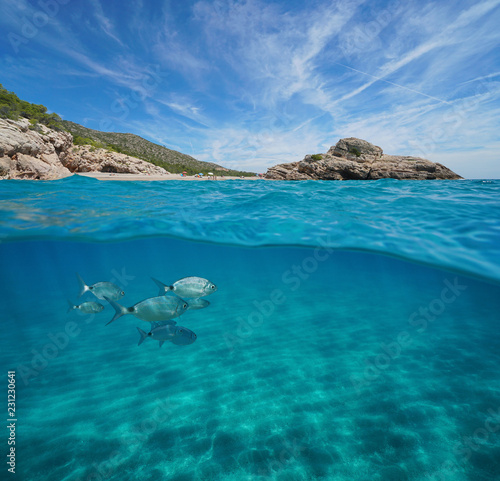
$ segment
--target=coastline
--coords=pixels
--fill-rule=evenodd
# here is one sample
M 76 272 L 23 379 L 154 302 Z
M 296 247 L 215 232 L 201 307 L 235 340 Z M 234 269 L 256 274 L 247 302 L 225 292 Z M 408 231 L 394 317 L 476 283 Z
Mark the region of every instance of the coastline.
M 225 177 L 217 176 L 215 179 L 211 177 L 205 177 L 201 178 L 192 176 L 180 176 L 180 174 L 164 174 L 160 175 L 138 174 L 114 173 L 89 172 L 72 174 L 75 175 L 92 178 L 99 180 L 124 181 L 169 181 L 173 180 L 184 181 L 211 181 L 240 180 L 268 180 L 257 176 L 251 177 L 223 176 Z

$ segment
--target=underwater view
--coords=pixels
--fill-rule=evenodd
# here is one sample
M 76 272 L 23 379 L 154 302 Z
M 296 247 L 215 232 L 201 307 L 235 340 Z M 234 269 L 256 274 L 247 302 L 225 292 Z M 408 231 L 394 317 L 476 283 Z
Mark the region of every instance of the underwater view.
M 7 372 L 15 372 L 15 478 L 24 481 L 122 481 L 127 480 L 210 481 L 348 481 L 490 481 L 500 479 L 500 181 L 315 181 L 293 182 L 240 181 L 210 182 L 103 182 L 76 176 L 56 181 L 5 181 L 0 184 L 1 341 L 0 356 L 7 391 Z

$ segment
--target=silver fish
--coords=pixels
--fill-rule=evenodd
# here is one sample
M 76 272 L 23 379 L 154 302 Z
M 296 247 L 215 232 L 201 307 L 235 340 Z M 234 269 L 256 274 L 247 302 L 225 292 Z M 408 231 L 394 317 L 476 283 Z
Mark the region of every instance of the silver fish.
M 188 304 L 188 310 L 197 310 L 205 308 L 209 306 L 210 302 L 204 299 L 200 298 L 186 298 L 185 300 Z
M 200 277 L 186 277 L 175 282 L 171 285 L 167 285 L 154 278 L 151 279 L 160 287 L 159 295 L 163 295 L 168 292 L 172 291 L 179 296 L 183 298 L 197 298 L 206 296 L 216 291 L 217 290 L 217 286 L 208 280 Z
M 101 304 L 93 301 L 85 302 L 79 305 L 75 305 L 72 303 L 68 301 L 69 307 L 67 312 L 69 313 L 70 311 L 75 310 L 79 310 L 84 313 L 96 313 L 101 312 L 104 308 L 105 307 Z
M 110 282 L 99 282 L 94 284 L 90 286 L 86 285 L 81 276 L 77 272 L 76 274 L 79 284 L 80 289 L 79 293 L 79 297 L 88 291 L 92 293 L 99 299 L 104 300 L 106 297 L 112 300 L 118 300 L 126 294 L 119 287 L 114 284 Z
M 176 321 L 169 321 L 166 323 L 153 327 L 149 333 L 147 333 L 138 327 L 137 328 L 140 335 L 139 345 L 148 337 L 159 342 L 159 348 L 167 341 L 171 341 L 173 344 L 180 345 L 186 345 L 191 344 L 196 341 L 197 337 L 193 331 L 181 326 L 176 326 Z
M 197 340 L 197 335 L 191 330 L 184 327 L 178 326 L 176 336 L 170 341 L 174 344 L 179 345 L 188 345 L 193 343 Z
M 179 297 L 167 296 L 158 296 L 160 297 L 149 298 L 142 301 L 129 308 L 124 307 L 110 299 L 105 297 L 106 300 L 112 305 L 116 312 L 113 318 L 105 325 L 107 325 L 124 315 L 131 314 L 140 319 L 149 322 L 153 322 L 169 320 L 181 316 L 188 308 L 188 303 Z

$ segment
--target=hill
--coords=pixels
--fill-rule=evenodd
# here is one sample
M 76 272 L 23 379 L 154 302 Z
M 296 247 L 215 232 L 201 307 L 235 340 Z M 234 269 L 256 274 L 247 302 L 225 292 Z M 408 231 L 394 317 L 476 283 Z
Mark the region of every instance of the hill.
M 13 92 L 7 91 L 0 83 L 0 118 L 15 120 L 22 118 L 29 119 L 31 129 L 38 130 L 37 124 L 42 124 L 56 131 L 66 131 L 72 134 L 74 145 L 89 145 L 95 148 L 102 148 L 112 152 L 122 153 L 145 161 L 163 168 L 172 173 L 179 173 L 185 171 L 189 174 L 204 173 L 212 172 L 218 175 L 247 176 L 254 176 L 254 173 L 233 170 L 225 168 L 215 163 L 200 161 L 188 155 L 167 148 L 154 143 L 134 134 L 126 133 L 103 132 L 87 128 L 71 121 L 63 120 L 56 113 L 48 113 L 45 106 L 30 103 L 21 99 Z
M 218 175 L 254 176 L 254 173 L 238 171 L 227 169 L 215 163 L 200 161 L 190 156 L 154 143 L 134 134 L 124 133 L 104 132 L 90 129 L 70 121 L 62 120 L 62 127 L 72 134 L 76 145 L 82 145 L 87 144 L 132 156 L 162 167 L 170 172 L 177 173 L 185 171 L 189 174 L 213 172 Z

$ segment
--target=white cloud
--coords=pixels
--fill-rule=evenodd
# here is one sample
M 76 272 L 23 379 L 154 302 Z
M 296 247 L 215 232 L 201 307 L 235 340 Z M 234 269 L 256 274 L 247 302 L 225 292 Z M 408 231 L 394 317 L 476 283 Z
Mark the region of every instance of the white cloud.
M 119 45 L 124 46 L 123 42 L 120 40 L 115 31 L 115 27 L 112 21 L 105 15 L 101 4 L 99 0 L 90 0 L 90 2 L 94 8 L 94 15 L 97 20 L 102 31 L 108 36 L 117 42 Z
M 167 107 L 172 111 L 188 119 L 193 121 L 197 124 L 205 127 L 209 127 L 210 119 L 208 119 L 202 114 L 203 108 L 195 104 L 191 99 L 184 95 L 174 94 L 169 95 L 166 99 L 158 97 L 156 99 L 157 102 Z

